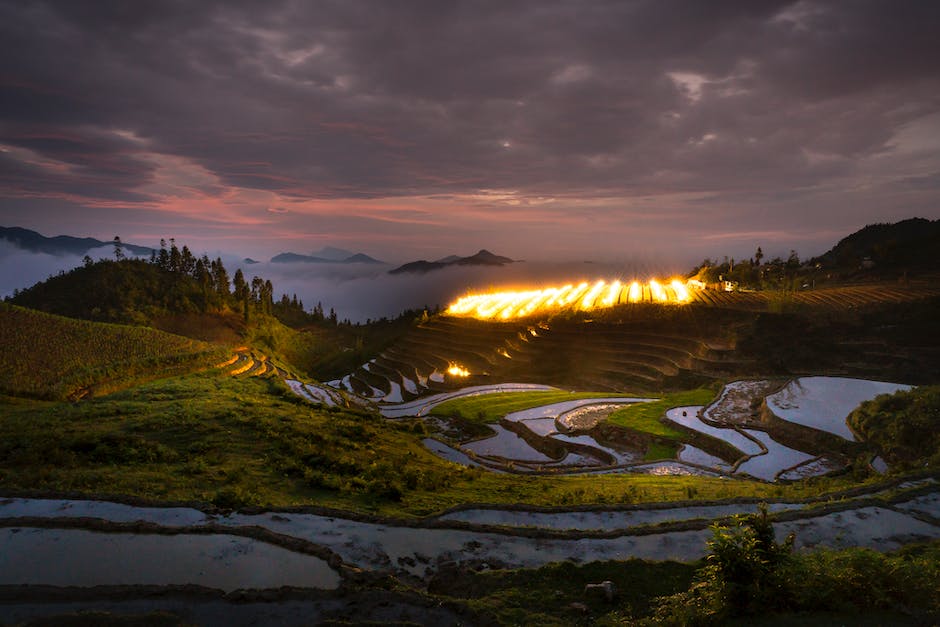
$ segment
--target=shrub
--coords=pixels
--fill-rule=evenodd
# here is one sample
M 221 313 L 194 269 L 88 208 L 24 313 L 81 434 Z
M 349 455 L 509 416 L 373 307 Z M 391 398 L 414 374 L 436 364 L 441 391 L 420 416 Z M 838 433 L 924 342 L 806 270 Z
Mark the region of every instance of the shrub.
M 787 608 L 789 595 L 785 584 L 784 567 L 791 558 L 794 538 L 792 534 L 781 544 L 776 542 L 766 506 L 762 503 L 757 514 L 733 516 L 731 525 L 716 524 L 712 526 L 713 537 L 707 543 L 709 552 L 705 566 L 697 572 L 695 581 L 689 591 L 666 597 L 659 602 L 655 616 L 656 620 L 665 624 L 687 625 L 714 624 L 732 616 L 745 615 Z

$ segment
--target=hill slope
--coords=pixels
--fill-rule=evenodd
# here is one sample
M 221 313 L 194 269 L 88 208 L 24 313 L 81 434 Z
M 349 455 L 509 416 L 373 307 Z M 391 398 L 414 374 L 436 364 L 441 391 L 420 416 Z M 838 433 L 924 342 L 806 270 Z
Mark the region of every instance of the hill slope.
M 451 266 L 500 266 L 515 262 L 514 260 L 504 256 L 496 255 L 484 249 L 482 249 L 475 254 L 467 257 L 461 257 L 452 255 L 433 262 L 422 260 L 407 263 L 389 271 L 389 274 L 418 273 L 425 273 Z
M 18 227 L 0 227 L 0 240 L 7 240 L 23 250 L 60 256 L 65 255 L 82 255 L 93 249 L 111 245 L 112 243 L 88 237 L 84 238 L 63 235 L 52 237 L 46 237 L 35 231 Z M 152 248 L 126 243 L 122 245 L 125 250 L 137 255 L 149 255 L 153 250 Z
M 150 324 L 154 318 L 170 313 L 185 313 L 207 310 L 211 295 L 204 292 L 194 279 L 179 273 L 168 272 L 142 260 L 125 260 L 120 262 L 102 261 L 88 266 L 76 268 L 67 273 L 52 277 L 23 291 L 13 299 L 14 304 L 70 317 L 108 322 Z
M 198 341 L 147 328 L 75 320 L 6 304 L 0 304 L 0 392 L 12 395 L 54 399 L 73 398 L 112 390 L 138 381 L 187 372 L 210 366 L 228 352 Z
M 915 270 L 935 270 L 938 266 L 938 251 L 940 251 L 940 220 L 929 220 L 921 218 L 912 218 L 892 224 L 875 224 L 869 225 L 842 239 L 829 251 L 820 258 L 824 264 L 841 268 L 858 268 L 866 258 L 872 262 L 876 268 Z

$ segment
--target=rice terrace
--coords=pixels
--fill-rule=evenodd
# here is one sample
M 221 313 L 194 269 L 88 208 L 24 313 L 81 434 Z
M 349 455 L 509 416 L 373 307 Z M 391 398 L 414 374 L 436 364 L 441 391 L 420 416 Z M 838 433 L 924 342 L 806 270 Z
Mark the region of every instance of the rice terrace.
M 417 311 L 367 325 L 338 323 L 286 296 L 276 301 L 263 280 L 214 282 L 174 244 L 148 260 L 124 259 L 91 262 L 24 290 L 0 307 L 4 410 L 0 456 L 3 613 L 17 621 L 44 615 L 47 595 L 54 594 L 56 613 L 106 617 L 128 613 L 145 622 L 167 614 L 200 622 L 337 620 L 436 623 L 670 623 L 690 595 L 712 594 L 694 586 L 726 542 L 740 543 L 753 532 L 782 556 L 777 576 L 793 599 L 770 614 L 855 617 L 861 611 L 914 624 L 936 618 L 938 598 L 886 573 L 936 573 L 940 527 L 937 422 L 940 345 L 934 329 L 940 293 L 933 268 L 868 272 L 815 260 L 788 268 L 780 259 L 764 263 L 762 285 L 719 263 L 668 280 L 594 282 L 462 296 L 438 313 Z M 849 595 L 834 573 L 857 578 L 902 601 L 809 601 L 815 589 Z M 729 617 L 737 611 L 716 591 L 682 623 Z M 221 261 L 207 260 L 218 278 L 227 275 Z M 733 290 L 715 277 L 738 276 Z M 95 284 L 111 290 L 87 300 Z M 786 287 L 817 281 L 814 289 Z
M 408 625 L 447 626 L 940 626 L 940 36 L 940 3 L 661 0 L 497 2 L 475 0 L 150 2 L 101 0 L 0 1 L 0 627 Z

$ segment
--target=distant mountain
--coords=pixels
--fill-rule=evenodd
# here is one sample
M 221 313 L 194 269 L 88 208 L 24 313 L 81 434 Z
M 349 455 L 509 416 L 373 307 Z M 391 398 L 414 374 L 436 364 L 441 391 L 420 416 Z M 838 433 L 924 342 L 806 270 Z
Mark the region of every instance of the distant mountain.
M 420 260 L 408 263 L 389 271 L 390 274 L 416 273 L 425 273 L 451 266 L 500 266 L 515 262 L 507 257 L 496 255 L 484 249 L 474 255 L 466 257 L 461 257 L 452 255 L 433 262 L 425 260 Z
M 940 219 L 933 221 L 921 218 L 911 218 L 892 224 L 875 224 L 867 226 L 839 241 L 833 248 L 818 259 L 824 266 L 849 269 L 859 267 L 866 263 L 877 269 L 916 270 L 937 269 L 940 246 Z
M 318 256 L 305 255 L 289 252 L 276 255 L 270 259 L 272 263 L 292 263 L 347 264 L 361 263 L 370 264 L 384 264 L 385 262 L 380 261 L 362 253 L 352 254 L 341 259 L 334 259 Z
M 344 263 L 356 263 L 379 264 L 384 264 L 385 262 L 380 261 L 373 258 L 365 254 L 361 253 L 357 253 L 347 258 L 342 261 Z
M 92 238 L 79 238 L 63 235 L 52 237 L 46 237 L 37 232 L 19 227 L 0 227 L 0 240 L 5 240 L 26 251 L 49 254 L 57 256 L 74 255 L 82 255 L 93 249 L 113 245 L 112 241 L 103 241 Z M 125 252 L 135 255 L 149 255 L 154 249 L 133 244 L 123 243 Z
M 343 261 L 355 255 L 352 251 L 330 246 L 325 246 L 318 251 L 312 251 L 311 256 L 333 261 Z
M 389 274 L 422 273 L 426 273 L 435 270 L 441 269 L 450 265 L 449 263 L 431 262 L 424 260 L 417 260 L 419 261 L 410 262 L 402 265 L 389 271 Z
M 457 265 L 491 265 L 502 266 L 515 261 L 507 257 L 496 255 L 482 248 L 479 252 L 474 255 L 456 260 L 450 263 Z
M 251 258 L 244 258 L 242 262 L 248 265 L 256 264 L 260 263 L 260 262 Z

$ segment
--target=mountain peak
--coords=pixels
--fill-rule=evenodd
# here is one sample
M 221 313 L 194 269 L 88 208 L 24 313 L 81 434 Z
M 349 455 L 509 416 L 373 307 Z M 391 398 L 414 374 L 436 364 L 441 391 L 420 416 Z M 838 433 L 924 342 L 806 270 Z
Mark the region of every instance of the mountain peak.
M 421 260 L 405 264 L 389 271 L 390 274 L 413 273 L 423 273 L 444 268 L 450 266 L 465 266 L 470 265 L 493 266 L 500 266 L 515 262 L 507 257 L 496 255 L 485 249 L 481 249 L 476 254 L 466 257 L 451 255 L 432 262 Z

